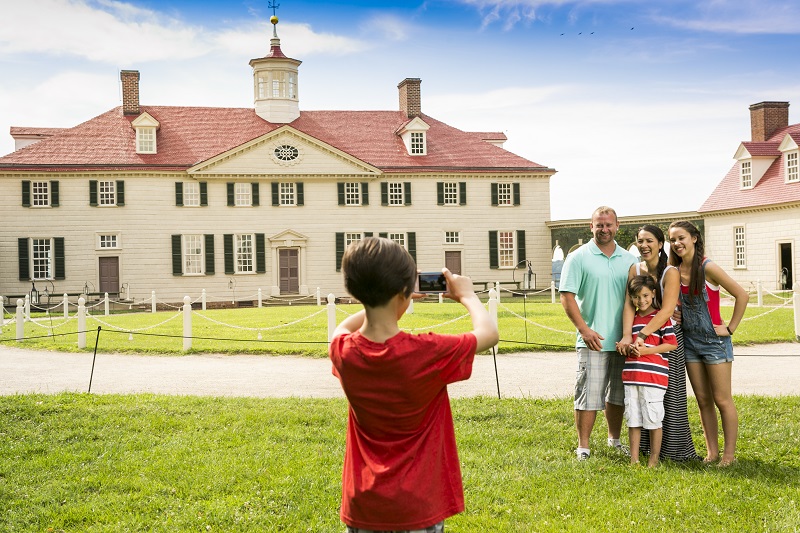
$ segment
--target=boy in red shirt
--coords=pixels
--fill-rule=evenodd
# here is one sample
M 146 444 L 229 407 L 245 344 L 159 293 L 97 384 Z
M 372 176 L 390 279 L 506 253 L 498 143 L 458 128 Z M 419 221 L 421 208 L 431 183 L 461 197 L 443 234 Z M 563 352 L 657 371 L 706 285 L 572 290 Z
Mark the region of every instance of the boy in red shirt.
M 365 306 L 363 310 L 345 319 L 335 330 L 329 351 L 334 374 L 340 381 L 349 403 L 346 443 L 342 481 L 341 519 L 353 533 L 368 531 L 443 531 L 443 520 L 464 510 L 463 487 L 446 384 L 470 378 L 475 353 L 489 348 L 498 342 L 497 328 L 473 290 L 471 280 L 443 269 L 447 284 L 446 296 L 464 305 L 472 317 L 473 332 L 456 335 L 425 334 L 413 335 L 400 331 L 398 322 L 410 303 L 417 276 L 416 263 L 403 247 L 387 239 L 370 237 L 348 246 L 342 261 L 345 288 Z
M 631 464 L 639 464 L 639 451 L 642 429 L 649 430 L 651 446 L 648 467 L 655 467 L 658 463 L 662 439 L 662 425 L 665 412 L 663 402 L 668 383 L 669 361 L 661 354 L 675 350 L 678 343 L 671 318 L 660 328 L 645 338 L 642 329 L 651 321 L 658 311 L 655 306 L 656 280 L 649 275 L 637 275 L 630 279 L 627 285 L 627 291 L 637 311 L 633 319 L 632 334 L 637 337 L 643 338 L 644 346 L 632 345 L 625 360 L 622 376 L 625 394 L 625 415 L 629 429 L 630 459 Z

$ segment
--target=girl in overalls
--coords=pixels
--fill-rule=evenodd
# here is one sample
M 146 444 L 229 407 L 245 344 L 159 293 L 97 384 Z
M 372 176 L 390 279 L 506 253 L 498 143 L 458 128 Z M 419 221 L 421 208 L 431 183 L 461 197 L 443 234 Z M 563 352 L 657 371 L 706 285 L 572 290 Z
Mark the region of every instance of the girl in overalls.
M 704 256 L 704 245 L 702 236 L 694 225 L 686 221 L 676 221 L 669 226 L 670 252 L 670 263 L 679 269 L 681 282 L 680 305 L 687 373 L 698 403 L 707 451 L 704 462 L 716 462 L 719 458 L 719 466 L 728 466 L 734 462 L 736 442 L 738 434 L 738 415 L 731 393 L 731 377 L 733 354 L 731 338 L 743 317 L 749 297 L 746 291 L 718 266 Z M 726 326 L 720 315 L 720 286 L 736 299 L 731 319 Z M 721 459 L 719 452 L 717 417 L 715 407 L 719 410 L 723 431 L 724 447 Z

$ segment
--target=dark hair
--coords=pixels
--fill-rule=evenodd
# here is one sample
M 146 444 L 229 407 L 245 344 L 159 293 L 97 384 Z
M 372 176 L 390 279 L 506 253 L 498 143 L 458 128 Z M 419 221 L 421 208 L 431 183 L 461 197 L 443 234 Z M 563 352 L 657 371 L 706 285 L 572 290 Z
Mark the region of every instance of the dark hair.
M 640 292 L 642 288 L 646 287 L 655 294 L 658 285 L 651 275 L 637 275 L 628 280 L 627 289 L 628 293 L 631 297 L 635 297 Z M 660 303 L 654 298 L 653 303 L 654 307 L 660 308 Z
M 385 238 L 368 237 L 348 246 L 342 259 L 342 268 L 345 286 L 348 292 L 366 306 L 377 307 L 383 306 L 399 293 L 403 293 L 407 298 L 413 292 L 417 274 L 416 264 L 406 249 L 395 242 Z
M 670 231 L 673 227 L 683 229 L 689 233 L 690 237 L 697 238 L 694 245 L 695 251 L 690 268 L 689 298 L 693 298 L 702 293 L 702 289 L 705 282 L 705 277 L 702 265 L 705 255 L 703 238 L 701 233 L 691 222 L 680 220 L 672 223 L 669 227 Z M 674 253 L 670 253 L 670 264 L 679 268 L 683 259 Z
M 657 287 L 656 292 L 656 296 L 659 306 L 661 305 L 662 297 L 660 282 L 664 271 L 668 263 L 668 256 L 665 247 L 665 237 L 663 231 L 657 226 L 649 224 L 646 224 L 637 229 L 637 240 L 638 238 L 638 233 L 644 231 L 652 234 L 661 245 L 659 250 L 658 261 L 656 272 Z

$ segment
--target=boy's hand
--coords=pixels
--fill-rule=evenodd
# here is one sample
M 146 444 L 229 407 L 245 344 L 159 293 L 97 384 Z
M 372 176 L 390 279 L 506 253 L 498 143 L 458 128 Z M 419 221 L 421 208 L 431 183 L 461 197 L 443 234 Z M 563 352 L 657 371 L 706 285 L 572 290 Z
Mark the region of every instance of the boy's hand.
M 442 272 L 445 277 L 447 285 L 447 292 L 443 295 L 459 303 L 464 298 L 475 294 L 474 291 L 472 282 L 469 277 L 451 273 L 448 268 L 442 268 Z

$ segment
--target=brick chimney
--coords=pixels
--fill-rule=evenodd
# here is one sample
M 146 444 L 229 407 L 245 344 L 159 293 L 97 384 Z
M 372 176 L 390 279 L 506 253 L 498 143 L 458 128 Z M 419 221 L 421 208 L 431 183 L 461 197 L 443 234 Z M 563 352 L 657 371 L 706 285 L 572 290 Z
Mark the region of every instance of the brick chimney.
M 121 70 L 120 76 L 122 87 L 123 115 L 137 115 L 140 113 L 139 106 L 139 71 L 133 70 Z
M 398 84 L 400 111 L 404 112 L 408 118 L 412 118 L 421 114 L 421 93 L 420 89 L 421 83 L 421 79 L 417 78 L 407 78 Z
M 788 126 L 788 114 L 789 102 L 765 101 L 750 106 L 751 126 L 751 140 L 754 142 L 763 142 L 770 138 L 775 131 Z

